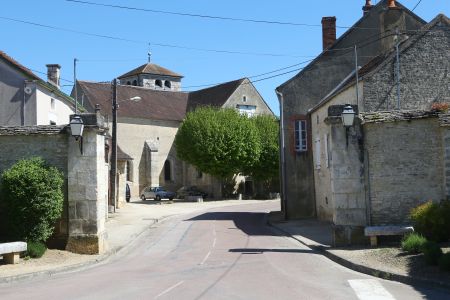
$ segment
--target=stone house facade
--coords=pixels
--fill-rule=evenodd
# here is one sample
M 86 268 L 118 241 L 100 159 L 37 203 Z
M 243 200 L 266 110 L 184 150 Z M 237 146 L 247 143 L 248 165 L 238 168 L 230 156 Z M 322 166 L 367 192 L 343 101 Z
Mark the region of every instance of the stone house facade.
M 439 201 L 446 198 L 446 178 L 444 174 L 447 125 L 441 122 L 448 117 L 430 111 L 433 103 L 450 103 L 450 83 L 448 72 L 450 68 L 450 44 L 449 19 L 443 15 L 439 15 L 418 33 L 400 43 L 398 55 L 400 63 L 398 68 L 401 79 L 399 83 L 393 70 L 397 70 L 397 51 L 380 55 L 359 70 L 358 83 L 354 71 L 326 97 L 310 110 L 313 146 L 314 184 L 316 211 L 319 219 L 330 221 L 334 223 L 336 241 L 351 242 L 351 237 L 357 237 L 365 225 L 407 224 L 410 209 L 428 200 Z M 339 119 L 345 104 L 351 104 L 360 116 L 355 125 L 346 131 Z
M 208 175 L 197 171 L 193 166 L 189 165 L 178 159 L 173 143 L 178 129 L 187 112 L 199 106 L 232 107 L 248 115 L 261 114 L 274 114 L 248 79 L 244 78 L 198 91 L 188 93 L 184 92 L 163 90 L 145 86 L 136 86 L 126 84 L 118 86 L 118 97 L 120 105 L 118 112 L 118 147 L 131 158 L 122 163 L 118 170 L 121 181 L 118 185 L 118 196 L 119 202 L 124 200 L 124 194 L 125 182 L 129 184 L 132 197 L 139 197 L 142 190 L 148 186 L 163 186 L 171 190 L 175 191 L 182 186 L 195 185 L 204 190 L 213 197 L 219 198 L 221 194 L 221 185 L 220 181 Z M 78 81 L 77 85 L 79 97 L 83 97 L 86 109 L 90 111 L 94 110 L 98 103 L 102 113 L 111 121 L 111 86 L 107 84 Z M 126 101 L 134 97 L 139 97 L 140 101 Z M 141 85 L 145 83 L 138 81 Z
M 5 53 L 0 51 L 0 126 L 8 126 L 52 125 L 68 124 L 70 115 L 74 113 L 75 107 L 75 100 L 60 90 L 60 66 L 56 64 L 51 64 L 47 65 L 48 75 L 48 81 L 46 82 L 41 79 L 30 70 L 19 63 Z
M 282 123 L 282 135 L 284 142 L 284 149 L 282 149 L 282 206 L 287 219 L 291 219 L 316 216 L 314 177 L 313 145 L 315 142 L 311 136 L 312 125 L 315 121 L 308 112 L 327 96 L 355 70 L 355 46 L 358 59 L 358 65 L 365 65 L 375 57 L 394 48 L 395 44 L 395 32 L 397 28 L 400 33 L 398 37 L 402 40 L 406 38 L 408 33 L 415 32 L 424 26 L 426 22 L 398 2 L 394 8 L 388 7 L 388 1 L 384 0 L 373 6 L 367 0 L 363 17 L 338 39 L 335 39 L 335 18 L 323 18 L 323 26 L 324 48 L 322 53 L 299 73 L 275 89 L 279 98 Z

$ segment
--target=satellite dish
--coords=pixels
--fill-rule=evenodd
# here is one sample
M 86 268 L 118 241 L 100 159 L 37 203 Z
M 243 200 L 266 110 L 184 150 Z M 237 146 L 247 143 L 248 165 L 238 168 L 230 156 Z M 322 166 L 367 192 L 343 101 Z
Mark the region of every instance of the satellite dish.
M 32 93 L 32 88 L 27 86 L 27 87 L 24 88 L 24 92 L 29 95 Z

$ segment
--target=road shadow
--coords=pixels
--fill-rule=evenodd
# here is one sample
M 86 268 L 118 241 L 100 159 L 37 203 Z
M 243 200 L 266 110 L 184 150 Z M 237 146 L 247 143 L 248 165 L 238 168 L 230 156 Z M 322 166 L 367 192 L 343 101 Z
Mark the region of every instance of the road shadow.
M 311 254 L 309 253 L 314 253 L 314 250 L 308 249 L 275 249 L 255 248 L 238 248 L 234 249 L 229 249 L 229 252 L 237 253 L 250 254 L 260 254 L 268 252 L 279 253 L 306 253 Z
M 248 235 L 255 236 L 261 235 L 268 236 L 281 235 L 276 233 L 267 225 L 267 219 L 268 213 L 258 212 L 209 212 L 197 216 L 193 218 L 184 221 L 232 221 L 236 228 Z M 236 229 L 231 227 L 228 229 Z

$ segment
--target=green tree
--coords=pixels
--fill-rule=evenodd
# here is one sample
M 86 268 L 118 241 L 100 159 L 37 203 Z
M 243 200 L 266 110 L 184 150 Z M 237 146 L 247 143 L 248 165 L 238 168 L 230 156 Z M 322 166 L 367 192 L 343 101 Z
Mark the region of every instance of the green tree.
M 14 238 L 23 239 L 27 241 L 40 242 L 44 242 L 50 237 L 53 232 L 55 222 L 61 215 L 63 207 L 63 193 L 62 191 L 63 179 L 62 173 L 54 167 L 49 167 L 42 158 L 34 157 L 33 158 L 20 160 L 9 169 L 2 174 L 2 192 L 9 225 Z
M 208 107 L 201 107 L 192 112 L 188 113 L 177 134 L 175 140 L 175 145 L 178 156 L 185 161 L 193 165 L 203 172 L 222 178 L 226 178 L 250 168 L 259 160 L 261 149 L 260 139 L 254 122 L 245 116 L 241 115 L 234 109 L 219 109 Z
M 259 115 L 251 119 L 257 129 L 257 132 L 260 140 L 261 148 L 261 153 L 258 161 L 249 168 L 245 173 L 252 176 L 258 181 L 271 181 L 278 178 L 279 174 L 279 126 L 278 119 L 269 115 Z

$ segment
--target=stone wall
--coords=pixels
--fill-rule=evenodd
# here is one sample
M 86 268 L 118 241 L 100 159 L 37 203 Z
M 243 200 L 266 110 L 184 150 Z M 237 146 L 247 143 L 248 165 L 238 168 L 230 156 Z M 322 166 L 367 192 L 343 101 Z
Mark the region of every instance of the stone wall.
M 411 209 L 424 202 L 430 200 L 439 201 L 445 198 L 443 155 L 443 140 L 441 136 L 441 129 L 436 118 L 428 118 L 408 121 L 404 121 L 380 123 L 369 123 L 364 125 L 365 139 L 365 147 L 368 153 L 368 178 L 371 206 L 371 225 L 396 224 L 409 224 L 408 215 Z
M 64 174 L 64 187 L 63 185 L 64 200 L 63 213 L 61 218 L 55 225 L 55 233 L 49 242 L 50 246 L 63 248 L 67 239 L 68 231 L 67 214 L 68 210 L 67 193 L 67 163 L 68 159 L 67 154 L 68 140 L 66 131 L 63 126 L 47 126 L 13 127 L 0 127 L 0 174 L 7 169 L 8 169 L 20 159 L 29 158 L 33 156 L 41 156 L 48 164 L 57 168 Z M 6 220 L 1 215 L 0 210 L 0 220 Z M 5 226 L 0 226 L 0 228 L 5 228 Z
M 450 77 L 449 73 L 450 69 L 450 32 L 447 25 L 445 29 L 439 30 L 439 26 L 422 36 L 412 47 L 407 47 L 400 55 L 400 108 L 404 110 L 407 109 L 430 109 L 432 102 L 450 102 Z M 364 111 L 373 111 L 398 109 L 396 79 L 395 75 L 396 61 L 393 56 L 388 62 L 383 65 L 374 73 L 364 77 Z

